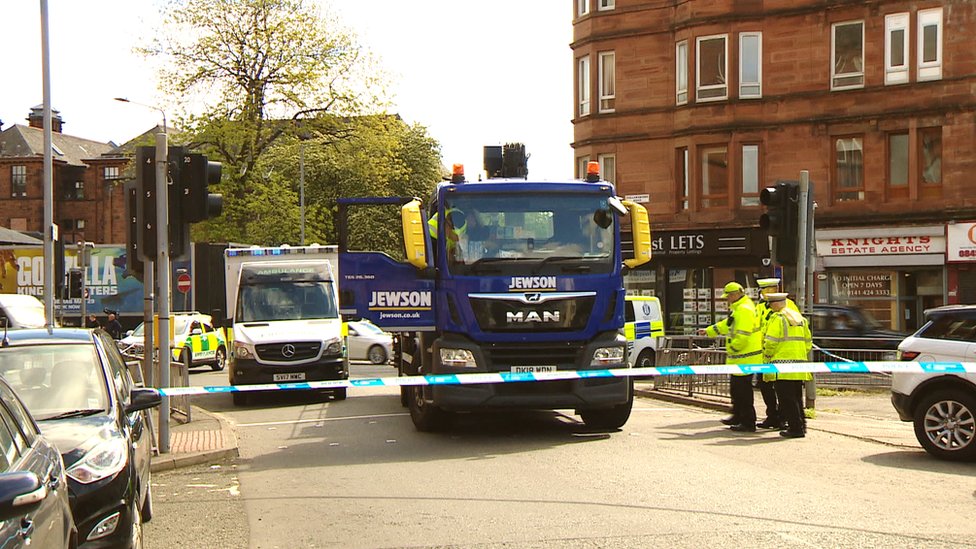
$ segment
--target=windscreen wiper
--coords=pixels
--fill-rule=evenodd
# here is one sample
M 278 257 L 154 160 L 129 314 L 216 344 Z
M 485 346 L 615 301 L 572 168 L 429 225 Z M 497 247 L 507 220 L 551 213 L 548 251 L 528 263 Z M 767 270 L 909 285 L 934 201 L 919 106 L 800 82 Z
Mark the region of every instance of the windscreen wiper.
M 92 408 L 90 409 L 78 409 L 65 412 L 49 417 L 44 418 L 40 421 L 55 420 L 78 417 L 84 417 L 94 415 L 102 412 L 105 410 Z
M 566 261 L 578 261 L 582 259 L 578 256 L 549 256 L 540 260 L 538 264 L 533 268 L 533 274 L 537 274 L 545 265 L 552 263 L 556 263 Z

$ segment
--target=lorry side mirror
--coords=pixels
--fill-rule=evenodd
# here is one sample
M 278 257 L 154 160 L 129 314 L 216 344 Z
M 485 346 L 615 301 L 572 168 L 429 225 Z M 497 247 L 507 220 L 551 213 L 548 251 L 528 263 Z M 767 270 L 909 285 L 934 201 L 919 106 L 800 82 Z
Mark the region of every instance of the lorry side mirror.
M 634 248 L 634 256 L 623 260 L 626 267 L 631 269 L 651 261 L 651 233 L 647 211 L 642 205 L 628 200 L 623 200 L 622 204 L 627 207 L 630 213 Z
M 424 221 L 420 206 L 420 201 L 415 199 L 401 206 L 401 217 L 405 256 L 408 262 L 419 270 L 427 269 L 426 237 L 427 225 Z

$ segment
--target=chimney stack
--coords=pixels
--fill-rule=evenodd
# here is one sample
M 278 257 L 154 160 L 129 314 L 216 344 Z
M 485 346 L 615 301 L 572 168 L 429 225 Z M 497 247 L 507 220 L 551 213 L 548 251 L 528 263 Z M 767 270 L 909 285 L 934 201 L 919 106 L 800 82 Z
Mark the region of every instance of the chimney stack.
M 43 105 L 39 105 L 32 108 L 28 118 L 29 126 L 34 128 L 43 129 Z M 52 133 L 62 133 L 62 128 L 63 122 L 60 116 L 59 111 L 52 109 Z

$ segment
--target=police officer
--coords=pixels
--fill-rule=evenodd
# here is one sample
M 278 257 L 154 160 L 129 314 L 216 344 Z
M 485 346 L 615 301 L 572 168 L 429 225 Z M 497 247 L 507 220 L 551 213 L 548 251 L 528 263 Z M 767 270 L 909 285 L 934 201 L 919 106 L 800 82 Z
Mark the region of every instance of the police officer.
M 754 303 L 745 293 L 743 286 L 736 282 L 729 282 L 724 286 L 722 296 L 729 304 L 729 316 L 699 331 L 699 335 L 706 335 L 710 337 L 725 336 L 726 356 L 726 364 L 751 364 L 760 363 L 762 356 L 762 337 Z M 722 420 L 731 430 L 739 432 L 756 432 L 756 418 L 751 374 L 732 374 L 730 378 L 730 394 L 732 402 L 732 411 L 731 416 Z
M 763 357 L 765 362 L 780 363 L 806 362 L 812 347 L 812 336 L 808 321 L 797 311 L 788 308 L 786 301 L 789 296 L 785 293 L 768 293 L 766 298 L 772 313 L 766 323 L 763 335 Z M 800 373 L 779 373 L 776 378 L 775 387 L 780 406 L 781 415 L 787 427 L 779 432 L 781 436 L 789 438 L 800 438 L 805 436 L 806 424 L 802 402 L 803 382 L 813 379 L 809 371 Z
M 766 416 L 764 420 L 757 424 L 757 428 L 780 429 L 782 420 L 778 405 L 774 382 L 776 378 L 776 374 L 757 374 L 757 384 L 766 408 Z M 772 313 L 766 298 L 769 293 L 779 293 L 781 280 L 777 278 L 763 278 L 756 281 L 760 291 L 760 299 L 756 307 L 759 318 L 760 331 L 764 331 L 767 322 Z M 787 298 L 787 307 L 799 312 L 798 308 L 792 300 Z

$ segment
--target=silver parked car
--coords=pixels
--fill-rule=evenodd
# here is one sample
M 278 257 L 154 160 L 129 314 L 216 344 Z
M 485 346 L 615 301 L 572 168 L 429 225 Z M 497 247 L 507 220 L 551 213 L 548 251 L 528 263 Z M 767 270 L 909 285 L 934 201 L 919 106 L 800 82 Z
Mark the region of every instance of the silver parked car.
M 348 322 L 347 350 L 349 360 L 367 360 L 374 364 L 385 364 L 392 358 L 392 335 L 366 320 Z

